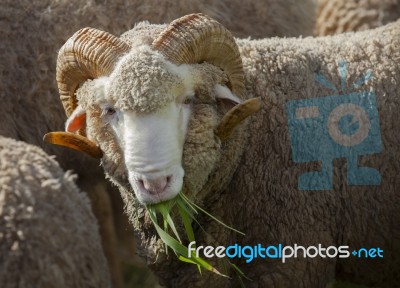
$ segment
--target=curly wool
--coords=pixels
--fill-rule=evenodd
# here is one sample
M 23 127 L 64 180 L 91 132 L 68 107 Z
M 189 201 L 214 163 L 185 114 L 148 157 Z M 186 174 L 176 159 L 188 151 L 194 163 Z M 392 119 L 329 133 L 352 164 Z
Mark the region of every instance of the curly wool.
M 316 22 L 314 30 L 314 34 L 319 36 L 330 35 L 347 32 L 371 29 L 384 25 L 396 20 L 400 17 L 400 2 L 397 0 L 317 0 L 317 5 Z
M 106 100 L 114 102 L 116 107 L 124 111 L 129 110 L 136 111 L 140 113 L 150 113 L 163 108 L 168 103 L 174 101 L 172 90 L 181 84 L 178 76 L 171 73 L 165 63 L 164 57 L 160 54 L 156 53 L 147 46 L 143 46 L 136 49 L 137 53 L 131 53 L 121 59 L 118 65 L 110 76 L 110 84 L 106 92 Z
M 91 197 L 95 212 L 99 217 L 99 223 L 105 246 L 109 252 L 115 240 L 110 235 L 110 229 L 105 223 L 112 223 L 110 208 L 107 204 L 107 190 L 115 202 L 120 201 L 116 191 L 111 190 L 105 183 L 103 174 L 97 161 L 75 151 L 44 144 L 42 136 L 50 131 L 64 130 L 66 117 L 59 99 L 55 72 L 57 53 L 64 42 L 78 29 L 89 26 L 104 30 L 118 35 L 134 26 L 136 22 L 147 20 L 157 23 L 165 23 L 188 13 L 201 12 L 211 15 L 229 27 L 236 36 L 251 37 L 311 35 L 314 21 L 313 0 L 268 0 L 268 4 L 264 1 L 253 0 L 249 1 L 230 1 L 210 0 L 204 1 L 188 0 L 118 0 L 114 1 L 102 0 L 79 1 L 75 0 L 58 0 L 24 1 L 2 0 L 0 12 L 0 88 L 0 135 L 24 141 L 42 147 L 48 154 L 57 156 L 57 160 L 64 170 L 72 169 L 79 175 L 78 184 Z M 118 262 L 113 253 L 107 253 L 110 265 L 115 270 L 113 286 L 122 287 L 118 269 Z M 129 230 L 119 231 L 130 236 Z M 129 238 L 128 243 L 134 242 Z
M 255 262 L 245 266 L 250 278 L 268 287 L 281 286 L 323 287 L 334 277 L 369 286 L 393 287 L 400 283 L 400 246 L 400 230 L 391 228 L 393 224 L 400 221 L 400 196 L 397 192 L 400 186 L 399 169 L 397 153 L 400 146 L 400 139 L 395 131 L 400 131 L 399 111 L 400 103 L 397 90 L 400 82 L 400 20 L 377 29 L 328 37 L 299 39 L 268 39 L 257 41 L 238 40 L 246 73 L 247 95 L 259 95 L 263 101 L 263 112 L 249 122 L 248 130 L 251 135 L 246 146 L 258 148 L 246 150 L 241 160 L 241 167 L 220 199 L 232 199 L 233 204 L 223 217 L 234 221 L 240 231 L 258 231 L 254 234 L 248 233 L 241 243 L 284 243 L 288 245 L 299 243 L 305 246 L 321 243 L 327 246 L 331 244 L 353 247 L 380 247 L 392 255 L 390 260 L 371 262 L 354 259 L 314 259 L 310 261 L 296 259 L 288 264 Z M 300 164 L 292 163 L 286 104 L 289 100 L 305 99 L 332 95 L 333 91 L 315 81 L 316 74 L 324 75 L 336 87 L 342 87 L 337 64 L 341 61 L 348 61 L 346 90 L 370 69 L 374 76 L 363 86 L 356 88 L 350 92 L 375 91 L 384 150 L 380 154 L 359 156 L 358 165 L 376 168 L 382 175 L 381 186 L 348 186 L 346 159 L 334 159 L 333 190 L 324 191 L 298 191 L 298 177 L 306 171 L 320 171 L 320 165 L 315 162 Z M 216 212 L 223 207 L 216 206 L 211 210 Z
M 253 281 L 245 283 L 249 287 L 323 287 L 337 278 L 361 284 L 391 287 L 399 283 L 400 231 L 389 227 L 400 221 L 399 196 L 400 179 L 397 157 L 400 139 L 395 131 L 400 131 L 398 116 L 400 104 L 397 93 L 400 76 L 400 21 L 378 29 L 323 38 L 246 40 L 237 40 L 243 61 L 246 85 L 246 98 L 261 97 L 263 104 L 262 111 L 251 118 L 247 125 L 242 125 L 228 142 L 220 143 L 209 133 L 221 117 L 215 107 L 197 106 L 192 116 L 197 120 L 190 123 L 183 158 L 185 173 L 184 187 L 191 183 L 195 183 L 188 192 L 201 188 L 195 196 L 196 203 L 203 203 L 206 210 L 226 223 L 247 234 L 243 237 L 229 231 L 210 220 L 200 216 L 198 221 L 207 234 L 197 227 L 196 238 L 198 243 L 214 245 L 217 237 L 218 245 L 226 246 L 233 244 L 247 245 L 284 243 L 289 246 L 298 243 L 306 247 L 320 242 L 323 246 L 373 247 L 378 246 L 393 256 L 382 261 L 361 263 L 356 258 L 342 259 L 315 258 L 311 260 L 298 258 L 283 264 L 275 259 L 258 259 L 246 265 L 242 259 L 233 260 Z M 351 92 L 372 91 L 376 93 L 384 149 L 380 154 L 360 156 L 359 165 L 373 167 L 379 170 L 382 176 L 381 186 L 349 186 L 346 181 L 346 159 L 334 160 L 333 189 L 325 191 L 298 191 L 298 176 L 307 171 L 316 171 L 320 169 L 318 163 L 295 164 L 291 158 L 286 103 L 290 100 L 306 99 L 331 95 L 332 91 L 315 81 L 315 74 L 323 74 L 337 87 L 342 87 L 337 63 L 343 60 L 349 62 L 347 83 L 353 83 L 368 70 L 373 71 L 374 77 L 364 86 L 356 88 Z M 142 207 L 136 201 L 129 185 L 118 180 L 118 184 L 139 241 L 139 253 L 146 258 L 148 264 L 159 277 L 162 284 L 172 287 L 183 287 L 189 282 L 198 287 L 209 285 L 228 288 L 234 282 L 209 273 L 198 275 L 195 268 L 165 255 L 161 244 Z M 105 169 L 112 179 L 127 179 L 124 170 L 107 170 L 107 157 Z M 94 129 L 96 122 L 92 118 L 90 134 L 105 137 L 102 131 Z M 196 153 L 204 147 L 214 147 L 207 153 Z M 107 149 L 114 142 L 109 134 L 108 143 L 103 143 Z M 212 93 L 209 88 L 199 85 L 205 94 Z M 206 175 L 206 183 L 195 181 Z M 206 165 L 199 165 L 203 160 Z
M 0 281 L 3 288 L 11 287 L 110 287 L 110 277 L 106 260 L 102 248 L 96 220 L 91 211 L 89 200 L 85 194 L 79 191 L 75 183 L 76 176 L 69 173 L 64 173 L 56 161 L 37 147 L 6 138 L 0 136 Z

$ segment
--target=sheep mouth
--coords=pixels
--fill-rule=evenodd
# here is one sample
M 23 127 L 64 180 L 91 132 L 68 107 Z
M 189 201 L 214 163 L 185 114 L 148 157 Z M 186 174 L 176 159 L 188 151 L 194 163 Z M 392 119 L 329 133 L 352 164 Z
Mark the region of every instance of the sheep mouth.
M 170 200 L 176 197 L 179 192 L 180 191 L 177 192 L 172 189 L 171 188 L 172 184 L 170 183 L 167 184 L 164 189 L 156 187 L 155 189 L 151 190 L 146 189 L 145 185 L 143 180 L 135 180 L 134 188 L 133 189 L 135 193 L 139 200 L 140 201 L 144 204 L 154 204 Z
M 172 199 L 176 197 L 182 189 L 184 172 L 183 168 L 177 166 L 162 172 L 158 173 L 153 173 L 147 174 L 139 173 L 132 171 L 128 173 L 129 177 L 129 181 L 132 188 L 138 200 L 144 205 L 161 203 Z

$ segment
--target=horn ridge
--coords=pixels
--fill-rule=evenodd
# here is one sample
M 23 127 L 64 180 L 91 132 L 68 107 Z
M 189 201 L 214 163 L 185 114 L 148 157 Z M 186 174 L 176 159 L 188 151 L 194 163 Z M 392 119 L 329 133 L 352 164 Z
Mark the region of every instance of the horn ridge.
M 216 66 L 224 70 L 229 79 L 231 89 L 237 96 L 242 97 L 244 92 L 244 75 L 242 63 L 238 47 L 231 33 L 225 27 L 215 20 L 206 15 L 200 13 L 198 14 L 192 14 L 184 16 L 172 22 L 153 42 L 153 47 L 164 55 L 168 59 L 176 64 L 187 64 L 207 62 Z
M 79 30 L 70 38 L 66 42 L 61 48 L 58 55 L 56 73 L 56 77 L 61 100 L 68 117 L 78 105 L 75 93 L 78 86 L 86 80 L 108 75 L 111 73 L 117 60 L 130 49 L 129 45 L 124 42 L 112 34 L 92 28 L 87 27 Z

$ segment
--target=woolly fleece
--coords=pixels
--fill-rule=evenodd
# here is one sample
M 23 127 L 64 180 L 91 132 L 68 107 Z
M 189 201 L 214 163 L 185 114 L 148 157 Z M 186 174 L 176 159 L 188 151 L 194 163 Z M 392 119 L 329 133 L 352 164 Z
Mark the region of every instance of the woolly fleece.
M 2 0 L 0 12 L 0 124 L 0 135 L 24 141 L 42 147 L 49 155 L 55 155 L 62 168 L 66 170 L 72 169 L 79 175 L 78 184 L 82 190 L 86 191 L 91 199 L 94 211 L 99 218 L 99 223 L 106 251 L 110 251 L 116 240 L 112 237 L 113 230 L 108 226 L 112 212 L 107 205 L 107 190 L 115 205 L 121 201 L 116 191 L 107 186 L 98 161 L 72 150 L 44 144 L 42 138 L 45 133 L 63 130 L 66 117 L 59 99 L 55 73 L 57 54 L 63 43 L 78 29 L 88 26 L 104 30 L 117 35 L 132 28 L 139 21 L 148 20 L 155 23 L 165 23 L 189 13 L 202 12 L 211 15 L 229 27 L 237 36 L 248 37 L 311 35 L 315 19 L 313 0 L 271 0 L 259 2 L 258 0 L 243 1 L 197 0 L 90 0 L 24 1 Z M 111 266 L 118 271 L 118 261 L 112 251 L 106 254 Z M 114 272 L 113 287 L 122 287 L 121 276 L 117 276 Z M 130 231 L 124 234 L 130 238 Z
M 79 191 L 75 183 L 76 176 L 68 172 L 64 173 L 57 162 L 37 147 L 6 138 L 0 136 L 0 285 L 5 288 L 18 287 L 75 287 L 110 287 L 110 276 L 106 260 L 102 248 L 96 220 L 91 211 L 89 200 L 85 194 Z
M 194 200 L 212 214 L 245 233 L 245 237 L 238 236 L 205 217 L 199 217 L 199 222 L 208 233 L 208 237 L 196 226 L 197 243 L 227 245 L 231 244 L 254 245 L 298 244 L 308 246 L 320 243 L 324 246 L 379 247 L 388 252 L 385 261 L 361 261 L 354 258 L 344 259 L 335 258 L 293 259 L 283 264 L 275 259 L 258 259 L 247 265 L 243 259 L 233 261 L 254 281 L 245 283 L 249 287 L 324 287 L 336 278 L 347 280 L 364 285 L 390 287 L 400 284 L 400 230 L 395 228 L 400 219 L 399 198 L 400 180 L 398 176 L 400 169 L 397 159 L 400 136 L 393 131 L 400 131 L 399 111 L 400 103 L 397 93 L 400 77 L 400 21 L 380 28 L 363 32 L 343 34 L 332 37 L 293 39 L 237 40 L 243 60 L 246 82 L 246 98 L 261 97 L 263 104 L 262 111 L 235 132 L 231 140 L 221 143 L 212 133 L 223 114 L 216 104 L 200 102 L 194 108 L 184 149 L 183 165 L 185 170 L 184 191 Z M 359 165 L 377 168 L 382 176 L 381 186 L 347 186 L 346 159 L 335 159 L 333 189 L 325 191 L 298 191 L 298 176 L 307 171 L 319 171 L 319 162 L 296 164 L 291 159 L 286 103 L 290 100 L 330 96 L 333 92 L 315 81 L 316 73 L 326 76 L 336 87 L 341 87 L 338 69 L 338 61 L 348 61 L 347 83 L 353 83 L 368 70 L 373 71 L 373 78 L 352 92 L 373 90 L 376 95 L 384 150 L 380 153 L 359 157 Z M 103 163 L 108 176 L 119 186 L 141 247 L 140 253 L 159 277 L 162 284 L 173 287 L 184 287 L 186 282 L 202 288 L 207 285 L 218 287 L 233 286 L 234 282 L 207 272 L 200 276 L 193 267 L 164 254 L 162 243 L 158 240 L 144 209 L 137 203 L 127 182 L 122 159 L 118 159 L 120 153 L 111 133 L 96 126 L 96 108 L 89 112 L 89 135 L 98 141 L 105 151 Z M 220 70 L 207 67 L 206 79 L 198 85 L 196 93 L 200 99 L 212 99 L 212 85 L 223 82 Z M 135 36 L 134 29 L 128 35 Z M 149 31 L 157 31 L 150 26 Z
M 337 34 L 347 32 L 359 31 L 376 28 L 399 19 L 400 15 L 400 2 L 397 0 L 316 0 L 317 8 L 314 34 L 320 36 Z

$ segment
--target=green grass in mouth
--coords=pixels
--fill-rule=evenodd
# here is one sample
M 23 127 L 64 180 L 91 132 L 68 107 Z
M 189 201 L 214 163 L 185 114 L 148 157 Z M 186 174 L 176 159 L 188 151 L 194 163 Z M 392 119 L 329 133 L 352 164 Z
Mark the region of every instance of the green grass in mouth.
M 240 234 L 244 235 L 245 234 L 227 225 L 191 201 L 184 195 L 181 193 L 173 199 L 163 202 L 155 204 L 147 205 L 146 208 L 159 236 L 166 246 L 166 250 L 167 252 L 169 247 L 177 256 L 180 261 L 196 265 L 200 273 L 202 268 L 224 277 L 229 277 L 222 273 L 214 267 L 207 261 L 201 257 L 197 257 L 195 252 L 190 253 L 192 254 L 188 258 L 188 248 L 182 244 L 182 241 L 175 224 L 171 216 L 172 209 L 177 209 L 182 221 L 187 238 L 190 242 L 195 241 L 195 237 L 192 226 L 192 220 L 197 222 L 195 217 L 199 210 L 200 211 L 219 223 L 219 224 Z M 235 265 L 228 261 L 242 284 L 242 277 L 245 277 L 244 273 Z M 162 215 L 162 224 L 157 219 L 157 214 Z

